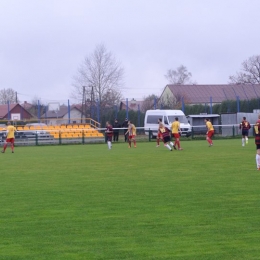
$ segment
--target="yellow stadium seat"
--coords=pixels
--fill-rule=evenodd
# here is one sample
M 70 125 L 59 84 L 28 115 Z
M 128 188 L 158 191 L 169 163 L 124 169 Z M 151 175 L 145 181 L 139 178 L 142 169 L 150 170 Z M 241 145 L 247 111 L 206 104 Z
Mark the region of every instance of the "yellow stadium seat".
M 59 134 L 59 131 L 58 130 L 54 130 L 49 133 L 53 134 Z

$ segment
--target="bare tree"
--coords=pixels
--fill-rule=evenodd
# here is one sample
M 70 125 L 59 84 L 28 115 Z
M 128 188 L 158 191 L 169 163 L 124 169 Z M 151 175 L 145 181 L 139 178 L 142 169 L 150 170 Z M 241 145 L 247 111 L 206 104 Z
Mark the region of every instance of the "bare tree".
M 180 109 L 182 106 L 182 102 L 187 103 L 191 102 L 190 101 L 189 98 L 188 98 L 186 93 L 182 92 L 178 91 L 180 92 L 176 92 L 173 96 L 169 94 L 165 95 L 163 100 L 160 100 L 160 104 L 163 108 L 172 109 Z
M 38 111 L 40 108 L 40 115 L 42 115 L 43 114 L 45 110 L 45 106 L 44 105 L 40 103 L 39 105 L 38 102 L 40 99 L 40 97 L 34 96 L 32 100 L 31 101 L 31 107 L 28 109 L 27 109 L 30 113 L 36 117 L 38 116 Z
M 85 98 L 92 100 L 99 100 L 101 108 L 118 104 L 122 98 L 120 89 L 123 84 L 123 79 L 124 71 L 119 62 L 115 58 L 112 53 L 107 51 L 106 47 L 102 44 L 97 46 L 93 53 L 86 57 L 83 62 L 79 67 L 77 76 L 74 77 L 73 90 L 72 97 L 79 100 L 83 102 Z M 102 110 L 100 112 L 102 115 Z
M 196 83 L 191 81 L 192 74 L 187 69 L 185 66 L 181 65 L 175 70 L 168 70 L 166 75 L 165 76 L 168 81 L 170 84 L 179 85 L 192 84 L 196 84 Z
M 152 109 L 154 107 L 154 103 L 156 99 L 156 105 L 158 101 L 158 99 L 159 99 L 157 95 L 153 94 L 151 95 L 150 95 L 146 97 L 143 98 L 143 101 L 141 109 L 142 112 L 146 112 L 146 110 Z
M 17 96 L 17 92 L 14 90 L 10 88 L 6 89 L 4 89 L 0 90 L 0 104 L 7 104 L 9 100 L 9 103 L 17 103 L 19 102 Z
M 229 77 L 230 82 L 228 83 L 236 84 L 240 83 L 245 84 L 260 84 L 260 55 L 255 55 L 250 57 L 242 63 L 242 66 L 241 71 L 236 73 L 236 75 L 233 75 Z

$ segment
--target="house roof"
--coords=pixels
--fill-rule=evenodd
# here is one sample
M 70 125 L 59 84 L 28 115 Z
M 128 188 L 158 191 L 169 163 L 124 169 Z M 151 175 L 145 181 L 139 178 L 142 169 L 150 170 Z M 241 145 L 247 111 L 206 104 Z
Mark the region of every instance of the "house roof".
M 144 102 L 145 101 L 129 100 L 128 103 L 128 109 L 131 110 L 138 111 L 138 104 L 140 108 L 141 109 Z M 124 105 L 126 108 L 126 103 L 127 103 L 124 99 L 122 102 L 121 100 L 120 109 L 124 108 L 123 107 Z
M 49 110 L 40 117 L 42 118 L 63 118 L 68 112 L 68 106 L 64 105 L 61 105 L 59 110 L 53 111 L 55 110 Z M 82 105 L 71 105 L 70 108 L 70 110 L 75 109 L 79 110 L 81 113 L 81 108 L 80 106 Z
M 4 105 L 0 105 L 0 118 L 5 118 L 5 117 L 8 113 L 8 104 L 2 104 Z M 19 104 L 10 104 L 9 107 L 9 111 L 10 111 L 17 105 Z
M 236 100 L 238 95 L 240 100 L 244 100 L 256 98 L 260 98 L 260 84 L 251 85 L 241 84 L 234 84 L 236 85 L 228 84 L 221 85 L 169 85 L 165 86 L 168 87 L 174 95 L 179 94 L 184 95 L 187 103 L 201 103 L 210 102 L 210 97 L 212 97 L 212 103 L 219 103 L 225 100 Z
M 21 106 L 28 110 L 29 109 L 34 105 L 30 103 L 29 103 L 26 101 L 23 102 L 25 103 L 21 103 Z
M 19 108 L 18 109 L 19 113 L 23 111 L 27 111 L 25 112 L 27 113 L 29 117 L 33 117 L 34 116 L 19 104 L 17 103 L 13 104 L 9 104 L 9 111 L 11 114 L 16 107 L 21 107 Z M 7 118 L 8 116 L 8 104 L 4 104 L 0 105 L 0 118 Z M 16 110 L 17 112 L 17 109 Z

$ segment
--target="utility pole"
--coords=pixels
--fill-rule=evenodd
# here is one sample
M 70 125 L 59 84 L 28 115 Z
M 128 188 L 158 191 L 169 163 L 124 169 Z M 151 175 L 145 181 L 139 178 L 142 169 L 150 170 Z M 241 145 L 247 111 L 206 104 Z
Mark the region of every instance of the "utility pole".
M 93 118 L 93 110 L 94 96 L 94 89 L 92 84 L 91 89 L 91 93 L 90 108 L 90 117 Z
M 15 97 L 16 105 L 18 102 L 17 91 L 16 93 L 15 91 Z
M 86 111 L 86 97 L 85 93 L 86 87 L 85 86 L 81 87 L 83 88 L 82 103 L 82 107 L 81 118 L 81 124 L 83 120 L 83 116 L 84 112 L 86 113 L 85 109 Z

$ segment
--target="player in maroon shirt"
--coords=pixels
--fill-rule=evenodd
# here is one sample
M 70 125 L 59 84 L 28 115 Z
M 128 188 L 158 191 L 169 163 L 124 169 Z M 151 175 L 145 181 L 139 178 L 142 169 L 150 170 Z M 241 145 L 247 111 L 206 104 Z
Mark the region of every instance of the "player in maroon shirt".
M 171 151 L 172 151 L 172 150 L 173 145 L 171 148 L 170 144 L 172 143 L 170 139 L 171 139 L 171 134 L 170 136 L 171 131 L 166 127 L 162 124 L 164 123 L 159 123 L 159 131 L 161 134 L 163 138 L 164 144 L 165 147 Z
M 239 129 L 242 130 L 242 146 L 245 146 L 245 140 L 247 145 L 248 143 L 248 134 L 249 130 L 251 127 L 250 123 L 246 120 L 246 117 L 243 117 L 243 119 L 239 126 Z
M 107 141 L 108 149 L 111 149 L 112 148 L 112 144 L 111 141 L 112 143 L 113 130 L 112 126 L 107 120 L 106 124 L 106 128 L 105 133 L 106 133 Z
M 256 122 L 254 126 L 255 134 L 255 141 L 257 153 L 256 154 L 256 158 L 257 170 L 260 170 L 260 113 L 258 116 L 258 120 Z

